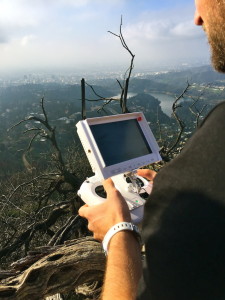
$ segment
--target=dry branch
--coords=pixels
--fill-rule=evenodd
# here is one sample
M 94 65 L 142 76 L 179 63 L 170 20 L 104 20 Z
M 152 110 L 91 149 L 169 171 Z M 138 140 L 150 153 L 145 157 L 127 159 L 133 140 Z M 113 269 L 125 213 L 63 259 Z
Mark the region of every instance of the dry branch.
M 86 99 L 86 101 L 105 101 L 104 103 L 98 111 L 103 110 L 104 110 L 104 107 L 113 101 L 120 101 L 120 105 L 123 113 L 125 113 L 129 112 L 127 108 L 127 97 L 130 79 L 131 77 L 132 71 L 134 67 L 134 60 L 135 56 L 130 49 L 127 44 L 124 38 L 122 31 L 122 25 L 123 25 L 122 21 L 122 17 L 121 15 L 121 20 L 119 34 L 116 34 L 110 31 L 107 31 L 111 34 L 119 38 L 123 48 L 128 52 L 131 57 L 131 59 L 130 64 L 128 68 L 125 72 L 123 82 L 120 82 L 117 78 L 117 83 L 118 83 L 121 90 L 119 98 L 110 97 L 104 97 L 98 94 L 92 85 L 89 84 L 85 82 L 85 83 L 92 91 L 97 98 L 95 99 L 89 100 L 91 99 Z
M 59 207 L 52 210 L 49 215 L 46 219 L 40 222 L 36 222 L 36 220 L 35 219 L 34 223 L 29 226 L 25 231 L 21 233 L 13 243 L 4 248 L 0 249 L 0 259 L 5 256 L 9 256 L 12 253 L 17 250 L 23 245 L 26 243 L 29 243 L 36 231 L 40 231 L 47 232 L 48 229 L 57 221 L 59 217 L 68 213 L 69 204 L 64 204 Z
M 191 86 L 191 85 L 187 80 L 187 84 L 185 88 L 181 94 L 177 97 L 173 103 L 172 108 L 172 114 L 179 126 L 179 131 L 177 135 L 176 139 L 172 146 L 170 146 L 170 148 L 166 150 L 166 156 L 168 156 L 177 146 L 181 140 L 181 138 L 185 128 L 185 124 L 181 119 L 177 113 L 177 108 L 182 107 L 179 101 L 184 98 L 184 97 L 187 93 Z

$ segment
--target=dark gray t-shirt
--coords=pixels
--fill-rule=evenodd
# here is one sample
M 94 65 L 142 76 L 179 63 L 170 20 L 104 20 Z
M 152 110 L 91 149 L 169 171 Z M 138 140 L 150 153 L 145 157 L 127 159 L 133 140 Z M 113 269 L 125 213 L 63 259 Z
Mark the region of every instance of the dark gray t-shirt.
M 221 103 L 211 112 L 197 131 L 186 145 L 181 154 L 159 172 L 154 181 L 154 188 L 146 205 L 143 226 L 143 234 L 146 247 L 146 259 L 144 269 L 144 280 L 140 283 L 139 295 L 138 299 L 143 300 L 216 300 L 225 299 L 225 103 Z

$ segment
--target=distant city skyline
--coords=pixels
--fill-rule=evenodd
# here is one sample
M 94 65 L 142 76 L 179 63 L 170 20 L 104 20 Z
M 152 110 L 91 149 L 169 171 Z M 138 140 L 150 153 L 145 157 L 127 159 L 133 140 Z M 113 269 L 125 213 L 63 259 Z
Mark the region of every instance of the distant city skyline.
M 195 26 L 193 21 L 194 13 L 194 1 L 184 0 L 72 0 L 0 0 L 0 72 L 28 72 L 43 71 L 87 69 L 122 68 L 128 66 L 130 58 L 128 53 L 123 49 L 118 38 L 108 33 L 108 29 L 118 35 L 121 15 L 123 16 L 123 35 L 129 47 L 135 55 L 135 67 L 152 69 L 166 65 L 175 65 L 205 63 L 209 61 L 209 51 L 207 42 L 202 29 Z

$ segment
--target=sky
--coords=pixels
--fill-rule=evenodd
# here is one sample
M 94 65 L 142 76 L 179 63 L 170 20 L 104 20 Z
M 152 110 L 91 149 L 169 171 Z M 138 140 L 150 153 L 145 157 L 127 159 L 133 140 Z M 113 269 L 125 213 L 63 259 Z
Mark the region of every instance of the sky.
M 108 31 L 119 34 L 121 18 L 122 15 L 122 31 L 125 41 L 135 56 L 135 64 L 137 68 L 153 69 L 159 66 L 202 63 L 209 62 L 209 51 L 207 41 L 201 27 L 195 26 L 193 21 L 194 11 L 194 0 L 57 0 L 0 0 L 0 72 L 27 71 L 32 72 L 44 70 L 86 70 L 91 69 L 97 71 L 102 68 L 111 69 L 122 68 L 129 65 L 130 55 L 122 46 L 118 37 L 109 33 Z

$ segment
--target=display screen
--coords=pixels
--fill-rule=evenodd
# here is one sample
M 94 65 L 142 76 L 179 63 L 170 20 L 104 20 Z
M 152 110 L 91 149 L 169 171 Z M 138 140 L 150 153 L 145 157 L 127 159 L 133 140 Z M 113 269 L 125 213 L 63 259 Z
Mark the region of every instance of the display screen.
M 90 127 L 91 130 L 98 147 L 106 166 L 108 166 L 116 164 L 152 153 L 152 151 L 149 146 L 137 120 L 135 119 L 131 119 L 122 121 L 107 123 L 92 125 Z

